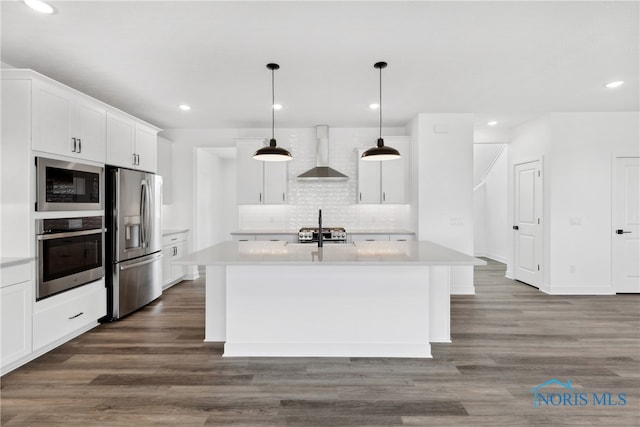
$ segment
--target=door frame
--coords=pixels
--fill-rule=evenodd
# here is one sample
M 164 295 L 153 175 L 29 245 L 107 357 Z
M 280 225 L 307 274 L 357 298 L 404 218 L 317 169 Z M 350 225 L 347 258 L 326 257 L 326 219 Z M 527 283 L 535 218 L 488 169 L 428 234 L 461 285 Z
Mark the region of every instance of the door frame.
M 516 217 L 516 204 L 517 200 L 516 193 L 517 189 L 516 180 L 516 167 L 530 163 L 539 162 L 540 168 L 540 223 L 541 227 L 540 240 L 536 245 L 539 257 L 541 261 L 539 278 L 537 284 L 530 284 L 523 282 L 522 283 L 533 286 L 546 293 L 550 291 L 549 287 L 545 285 L 545 271 L 547 271 L 545 248 L 545 237 L 546 225 L 544 198 L 545 194 L 544 187 L 544 180 L 545 176 L 544 169 L 544 157 L 540 156 L 525 160 L 513 161 L 511 170 L 512 178 L 512 188 L 511 209 L 512 225 L 515 225 Z M 512 259 L 512 279 L 516 281 L 516 236 L 512 231 L 512 249 L 511 253 Z
M 614 211 L 615 207 L 614 202 L 614 190 L 617 168 L 617 158 L 640 158 L 640 153 L 611 153 L 610 165 L 611 163 L 610 188 L 611 191 L 610 196 L 610 229 L 611 233 L 610 238 L 610 287 L 613 295 L 617 293 L 616 283 L 614 283 L 614 252 L 615 236 L 614 231 L 616 227 Z

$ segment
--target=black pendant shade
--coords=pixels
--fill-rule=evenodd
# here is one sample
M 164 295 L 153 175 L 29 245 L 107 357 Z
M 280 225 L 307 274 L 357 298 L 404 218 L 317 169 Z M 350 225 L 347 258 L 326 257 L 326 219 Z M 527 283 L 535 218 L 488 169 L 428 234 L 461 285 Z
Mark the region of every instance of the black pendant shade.
M 371 161 L 379 161 L 399 159 L 401 156 L 397 149 L 384 145 L 384 141 L 382 137 L 382 69 L 387 66 L 386 62 L 377 62 L 373 67 L 380 70 L 380 92 L 379 90 L 380 98 L 379 104 L 380 130 L 379 137 L 377 141 L 377 146 L 370 148 L 363 152 L 361 156 L 362 160 Z
M 275 102 L 274 79 L 274 71 L 280 68 L 278 64 L 272 63 L 267 64 L 267 68 L 271 70 L 272 74 L 272 102 L 271 106 L 272 110 L 272 135 L 268 146 L 260 148 L 254 153 L 253 158 L 257 160 L 266 161 L 287 161 L 292 160 L 293 157 L 289 151 L 281 147 L 277 147 L 276 140 L 274 136 L 275 122 L 275 111 L 274 106 Z

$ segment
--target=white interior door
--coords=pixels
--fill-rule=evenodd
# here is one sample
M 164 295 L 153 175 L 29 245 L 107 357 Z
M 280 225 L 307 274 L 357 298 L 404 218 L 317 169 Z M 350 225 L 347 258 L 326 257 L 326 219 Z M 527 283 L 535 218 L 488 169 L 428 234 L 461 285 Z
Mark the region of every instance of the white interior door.
M 514 182 L 515 192 L 514 205 L 514 278 L 525 283 L 538 287 L 542 284 L 542 261 L 543 257 L 542 234 L 542 183 L 540 161 L 515 165 Z
M 614 167 L 613 194 L 613 212 L 612 212 L 614 232 L 612 250 L 613 287 L 617 293 L 640 293 L 640 158 L 616 158 Z

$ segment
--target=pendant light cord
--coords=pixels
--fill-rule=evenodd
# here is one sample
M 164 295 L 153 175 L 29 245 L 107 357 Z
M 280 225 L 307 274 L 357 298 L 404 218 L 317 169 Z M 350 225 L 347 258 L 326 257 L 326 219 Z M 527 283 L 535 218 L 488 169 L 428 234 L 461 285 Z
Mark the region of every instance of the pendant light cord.
M 382 137 L 382 86 L 382 67 L 380 67 L 379 70 L 379 116 L 380 120 L 379 127 L 379 134 L 380 140 Z
M 275 69 L 272 69 L 272 108 L 271 106 L 272 112 L 272 140 L 276 138 L 274 138 L 275 118 L 275 110 L 274 106 L 275 102 L 274 78 Z

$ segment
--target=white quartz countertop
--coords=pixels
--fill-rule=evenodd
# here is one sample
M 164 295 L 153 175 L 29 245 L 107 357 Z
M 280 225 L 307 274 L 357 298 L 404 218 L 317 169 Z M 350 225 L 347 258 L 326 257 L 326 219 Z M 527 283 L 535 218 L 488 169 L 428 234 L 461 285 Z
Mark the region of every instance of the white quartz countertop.
M 358 242 L 354 244 L 325 244 L 323 248 L 319 248 L 314 244 L 261 241 L 228 241 L 210 247 L 173 261 L 174 264 L 197 265 L 369 265 L 448 265 L 452 266 L 475 265 L 487 265 L 484 261 L 428 241 L 403 241 L 399 242 L 379 241 Z
M 162 230 L 162 234 L 163 238 L 165 236 L 186 232 L 190 229 L 185 228 L 183 229 L 166 229 Z
M 1 257 L 0 260 L 0 268 L 2 268 L 14 266 L 23 264 L 28 263 L 36 259 L 33 257 Z
M 297 235 L 300 230 L 238 230 L 230 233 L 232 235 L 266 235 L 289 234 L 293 234 Z M 411 234 L 415 234 L 415 232 L 404 230 L 395 231 L 383 230 L 347 230 L 347 234 Z

